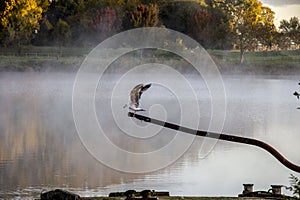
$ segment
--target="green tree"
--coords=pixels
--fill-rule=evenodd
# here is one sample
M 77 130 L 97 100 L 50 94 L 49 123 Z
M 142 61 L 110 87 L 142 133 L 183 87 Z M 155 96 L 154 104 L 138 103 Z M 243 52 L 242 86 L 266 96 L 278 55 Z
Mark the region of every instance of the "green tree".
M 216 9 L 212 9 L 208 7 L 203 7 L 191 12 L 190 17 L 188 21 L 187 28 L 187 34 L 199 42 L 203 47 L 211 49 L 227 49 L 230 45 L 230 36 L 229 38 L 230 31 L 228 21 L 226 21 L 226 16 L 220 12 Z
M 162 24 L 168 28 L 187 34 L 190 25 L 189 21 L 191 18 L 191 14 L 196 12 L 198 9 L 202 9 L 203 7 L 202 5 L 197 2 L 187 1 L 167 1 L 169 2 L 163 4 L 160 6 L 160 10 L 159 17 Z
M 53 33 L 56 42 L 57 41 L 61 47 L 69 43 L 71 35 L 70 28 L 69 24 L 65 21 L 61 19 L 59 19 L 56 24 L 54 28 Z
M 54 25 L 51 24 L 47 18 L 47 17 L 44 16 L 40 21 L 40 29 L 36 37 L 34 38 L 33 43 L 35 45 L 49 45 L 51 44 L 53 40 L 52 33 L 54 29 Z
M 89 45 L 93 46 L 107 37 L 119 31 L 121 27 L 121 18 L 123 17 L 121 8 L 125 5 L 125 0 L 62 0 L 52 0 L 52 2 L 42 21 L 41 22 L 41 27 L 43 34 L 40 34 L 41 37 L 39 41 L 47 44 L 46 39 L 51 37 L 50 41 L 64 41 L 62 44 L 85 46 Z M 57 24 L 60 24 L 60 30 L 63 24 L 59 20 L 67 23 L 69 31 L 60 37 L 68 37 L 64 39 L 57 37 Z M 56 43 L 48 42 L 50 45 Z
M 280 29 L 284 36 L 288 37 L 292 40 L 298 44 L 300 43 L 300 23 L 298 18 L 296 17 L 291 17 L 289 21 L 285 20 L 280 21 L 280 24 L 279 29 Z
M 243 57 L 245 50 L 249 50 L 254 47 L 252 46 L 257 44 L 258 40 L 258 31 L 260 26 L 265 28 L 266 17 L 272 17 L 272 15 L 266 15 L 264 12 L 268 14 L 271 13 L 266 7 L 263 7 L 261 2 L 257 0 L 210 0 L 209 4 L 215 8 L 220 8 L 223 12 L 227 13 L 228 20 L 230 21 L 230 27 L 233 35 L 237 40 L 237 44 L 240 50 L 240 63 L 244 62 L 243 61 Z M 272 22 L 270 19 L 267 21 Z M 267 28 L 263 30 L 268 30 Z
M 52 0 L 46 12 L 43 13 L 43 17 L 41 21 L 40 20 L 41 30 L 38 35 L 38 39 L 37 43 L 41 45 L 50 45 L 58 43 L 64 45 L 72 41 L 76 41 L 80 35 L 83 28 L 82 27 L 81 20 L 85 19 L 84 15 L 86 9 L 87 1 L 81 0 Z M 64 29 L 68 29 L 67 33 L 59 36 L 56 34 Z M 64 39 L 62 37 L 68 37 Z M 58 25 L 61 27 L 56 27 Z
M 5 38 L 6 44 L 12 44 L 20 46 L 23 43 L 30 43 L 31 39 L 35 36 L 39 29 L 40 28 L 39 21 L 42 17 L 43 8 L 46 8 L 48 5 L 46 1 L 38 0 L 6 0 L 2 2 L 1 6 L 3 10 L 0 15 L 2 30 L 5 34 Z
M 259 22 L 257 25 L 256 31 L 256 35 L 257 39 L 261 42 L 262 45 L 267 46 L 270 48 L 271 48 L 274 42 L 276 32 L 276 28 L 274 24 L 274 16 L 275 14 L 270 8 L 262 6 L 262 11 Z
M 300 25 L 298 17 L 291 17 L 289 21 L 285 20 L 280 21 L 280 24 L 279 29 L 283 30 L 282 31 L 282 32 L 287 33 L 295 31 L 299 31 L 300 29 Z

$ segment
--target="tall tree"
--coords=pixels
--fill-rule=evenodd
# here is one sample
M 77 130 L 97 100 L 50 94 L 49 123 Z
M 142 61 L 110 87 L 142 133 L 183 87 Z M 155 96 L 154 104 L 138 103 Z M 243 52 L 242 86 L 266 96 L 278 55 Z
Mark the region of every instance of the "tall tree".
M 202 10 L 203 6 L 197 2 L 187 1 L 167 1 L 169 2 L 163 4 L 160 6 L 160 10 L 159 17 L 161 21 L 166 27 L 183 33 L 187 33 L 188 32 L 189 22 L 191 18 L 191 14 L 194 13 L 199 9 Z
M 203 47 L 211 49 L 227 49 L 230 45 L 230 39 L 229 35 L 230 31 L 228 22 L 225 15 L 220 12 L 216 9 L 212 9 L 209 7 L 203 7 L 191 12 L 190 17 L 187 24 L 187 34 L 199 42 Z
M 120 30 L 121 26 L 121 22 L 120 17 L 117 12 L 116 9 L 108 7 L 104 7 L 95 11 L 90 17 L 91 17 L 90 22 L 90 27 L 92 30 L 96 38 L 95 39 L 99 42 L 108 37 L 114 34 Z
M 279 28 L 283 34 L 284 36 L 288 37 L 292 40 L 298 44 L 300 43 L 300 23 L 298 17 L 291 17 L 289 21 L 285 20 L 280 21 L 280 25 Z
M 257 44 L 258 27 L 264 24 L 266 21 L 271 22 L 270 27 L 272 26 L 272 20 L 266 20 L 268 16 L 272 18 L 271 12 L 265 7 L 263 7 L 261 2 L 257 0 L 208 0 L 213 7 L 221 9 L 226 13 L 228 18 L 230 22 L 230 26 L 233 34 L 237 39 L 240 50 L 240 63 L 244 62 L 243 61 L 243 56 L 246 49 L 252 49 L 253 43 Z M 269 13 L 271 15 L 265 15 Z
M 276 32 L 276 28 L 274 24 L 274 17 L 275 13 L 268 7 L 264 7 L 264 5 L 262 8 L 262 12 L 260 16 L 259 23 L 257 24 L 256 35 L 257 39 L 261 42 L 261 44 L 270 48 L 271 48 L 274 42 Z
M 71 33 L 70 30 L 70 25 L 65 21 L 61 19 L 59 19 L 56 24 L 53 31 L 53 34 L 60 47 L 63 46 L 65 46 L 70 40 Z
M 245 50 L 250 47 L 254 37 L 255 27 L 258 24 L 259 20 L 259 16 L 261 13 L 261 8 L 262 4 L 259 2 L 255 0 L 246 0 L 244 1 L 240 0 L 236 0 L 232 10 L 233 14 L 232 19 L 232 26 L 233 30 L 237 35 L 239 41 L 240 51 L 240 63 L 243 63 L 243 58 Z

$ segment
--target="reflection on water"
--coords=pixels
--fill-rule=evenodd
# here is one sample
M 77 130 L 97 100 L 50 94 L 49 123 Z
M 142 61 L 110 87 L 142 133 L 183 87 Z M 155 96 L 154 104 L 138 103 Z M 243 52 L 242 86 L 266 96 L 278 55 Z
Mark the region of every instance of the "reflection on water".
M 242 191 L 242 184 L 249 182 L 254 183 L 254 190 L 267 190 L 271 184 L 281 184 L 288 185 L 288 178 L 291 173 L 300 176 L 286 168 L 265 151 L 254 147 L 219 141 L 208 155 L 204 156 L 202 146 L 203 139 L 197 138 L 188 152 L 173 164 L 161 170 L 146 174 L 129 174 L 116 171 L 105 166 L 92 157 L 81 143 L 75 128 L 72 116 L 72 90 L 75 74 L 52 73 L 48 74 L 28 73 L 1 73 L 0 79 L 0 197 L 36 197 L 43 189 L 64 188 L 78 193 L 84 196 L 99 195 L 105 195 L 112 191 L 123 191 L 129 189 L 139 190 L 143 189 L 168 190 L 173 195 L 214 195 L 235 196 Z M 296 109 L 299 103 L 292 94 L 297 88 L 297 79 L 293 77 L 274 78 L 268 77 L 223 77 L 226 90 L 227 112 L 223 132 L 260 139 L 272 145 L 290 160 L 300 165 L 299 124 L 300 111 Z M 210 117 L 209 98 L 209 93 L 198 79 L 191 78 L 192 84 L 196 85 L 202 116 L 200 126 L 205 130 Z M 117 134 L 118 130 L 112 124 L 110 131 L 116 134 L 110 136 L 112 141 L 123 148 L 135 149 L 125 138 L 121 140 Z M 162 143 L 158 145 L 154 136 L 148 144 L 147 149 L 156 148 L 168 141 L 174 135 L 170 135 L 160 139 Z M 106 89 L 110 88 L 111 82 L 107 82 Z M 102 97 L 97 97 L 99 103 Z M 146 148 L 146 142 L 141 145 Z M 289 194 L 286 190 L 282 192 Z M 108 121 L 104 123 L 114 123 Z

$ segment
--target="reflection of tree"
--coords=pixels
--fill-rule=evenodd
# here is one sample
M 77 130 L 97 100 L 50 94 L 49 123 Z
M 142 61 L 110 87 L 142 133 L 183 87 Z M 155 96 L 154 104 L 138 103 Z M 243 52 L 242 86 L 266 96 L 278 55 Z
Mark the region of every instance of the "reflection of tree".
M 70 101 L 70 96 L 66 98 L 58 96 L 47 95 L 46 97 L 39 97 L 23 93 L 15 95 L 11 93 L 7 96 L 0 95 L 0 112 L 6 114 L 0 116 L 0 164 L 1 162 L 0 185 L 1 189 L 10 190 L 16 190 L 17 187 L 22 188 L 26 188 L 30 186 L 63 187 L 84 188 L 86 183 L 89 188 L 96 188 L 113 184 L 121 183 L 123 178 L 130 181 L 135 178 L 131 175 L 125 175 L 102 165 L 89 154 L 83 146 L 78 137 L 73 123 Z
M 1 191 L 6 191 L 10 190 L 14 191 L 18 188 L 22 189 L 30 187 L 38 188 L 43 187 L 63 188 L 67 187 L 72 188 L 80 188 L 84 189 L 86 187 L 95 189 L 115 184 L 134 182 L 135 179 L 143 179 L 145 175 L 135 175 L 118 172 L 103 165 L 91 156 L 86 150 L 80 141 L 76 132 L 72 116 L 71 101 L 71 92 L 60 85 L 58 86 L 53 86 L 42 81 L 37 81 L 33 84 L 28 84 L 18 79 L 19 82 L 12 87 L 8 86 L 14 89 L 19 87 L 26 88 L 22 91 L 2 92 L 3 88 L 1 88 L 0 99 L 0 113 L 5 113 L 5 115 L 0 114 L 0 185 Z M 150 149 L 150 147 L 135 144 L 135 149 L 141 150 Z M 131 142 L 119 140 L 119 146 L 125 147 Z M 116 129 L 110 129 L 110 133 L 115 134 Z M 157 145 L 154 140 L 151 145 Z M 55 88 L 52 90 L 48 93 L 49 88 Z M 152 162 L 161 162 L 157 159 Z M 42 92 L 40 92 L 38 87 L 41 87 Z M 140 163 L 131 163 L 137 165 Z M 163 172 L 156 172 L 159 174 Z
M 41 124 L 39 123 L 39 119 L 36 112 L 36 109 L 31 99 L 24 98 L 23 96 L 19 96 L 13 100 L 3 98 L 1 106 L 1 112 L 6 114 L 2 116 L 1 132 L 2 132 L 0 143 L 0 160 L 13 160 L 24 155 L 24 154 L 29 153 L 35 152 L 38 147 L 45 145 L 45 135 L 43 134 Z

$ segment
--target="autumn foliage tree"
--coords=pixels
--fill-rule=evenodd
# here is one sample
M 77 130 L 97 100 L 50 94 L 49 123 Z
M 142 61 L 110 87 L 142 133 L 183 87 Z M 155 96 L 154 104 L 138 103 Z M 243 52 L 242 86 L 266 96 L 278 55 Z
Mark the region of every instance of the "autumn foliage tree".
M 251 49 L 258 44 L 258 39 L 264 39 L 259 31 L 263 30 L 267 38 L 270 42 L 272 39 L 269 33 L 274 29 L 274 25 L 273 21 L 274 17 L 274 13 L 268 8 L 263 6 L 261 2 L 257 0 L 211 0 L 211 3 L 214 8 L 221 9 L 225 13 L 227 13 L 227 17 L 230 22 L 230 27 L 234 38 L 235 37 L 240 50 L 240 63 L 243 63 L 243 56 L 245 51 Z
M 5 0 L 2 2 L 3 10 L 0 15 L 1 19 L 1 24 L 3 36 L 5 41 L 6 41 L 6 45 L 15 44 L 19 46 L 22 44 L 26 44 L 30 43 L 31 39 L 38 33 L 40 26 L 39 21 L 42 17 L 43 10 L 42 6 L 46 7 L 47 5 L 46 1 L 36 0 Z
M 261 42 L 260 44 L 264 46 L 266 46 L 270 48 L 273 46 L 275 38 L 276 30 L 276 28 L 274 24 L 274 17 L 275 13 L 269 8 L 264 6 L 262 8 L 261 14 L 259 18 L 259 23 L 257 24 L 256 33 L 256 38 Z
M 154 27 L 159 25 L 159 10 L 157 5 L 155 4 L 151 4 L 147 5 L 143 4 L 138 4 L 135 9 L 128 10 L 125 12 L 125 16 L 123 20 L 123 27 L 126 27 L 126 29 L 142 27 Z
M 280 27 L 281 33 L 279 34 L 274 25 L 274 12 L 269 8 L 265 6 L 258 0 L 199 0 L 183 1 L 161 0 L 52 0 L 0 0 L 0 45 L 7 45 L 19 46 L 23 44 L 44 45 L 71 45 L 78 46 L 85 45 L 92 46 L 112 35 L 121 31 L 141 27 L 153 27 L 162 26 L 189 35 L 206 48 L 213 49 L 219 49 L 240 48 L 240 61 L 243 62 L 243 56 L 245 51 L 252 51 L 260 44 L 271 48 L 274 42 L 281 42 L 278 36 L 282 36 L 285 40 L 289 39 L 298 44 L 299 42 L 299 21 L 296 17 L 290 21 L 283 21 Z
M 118 31 L 119 31 L 121 27 L 121 23 L 120 18 L 115 8 L 106 7 L 98 10 L 91 16 L 90 25 L 94 32 L 98 37 L 98 41 L 99 39 L 100 41 L 107 37 L 112 35 Z

